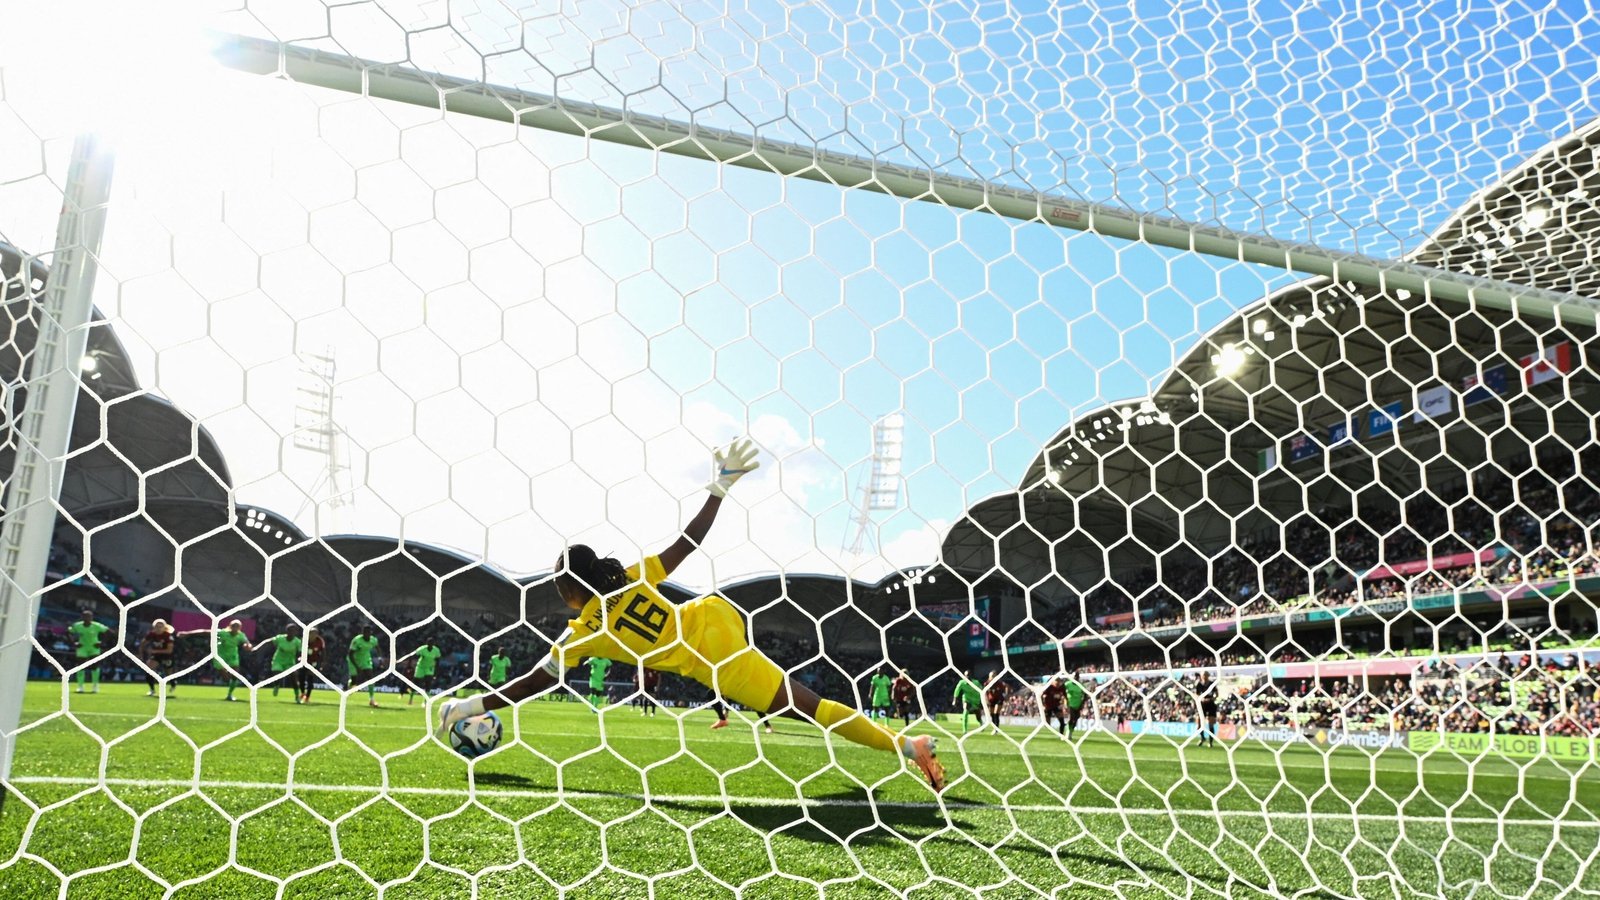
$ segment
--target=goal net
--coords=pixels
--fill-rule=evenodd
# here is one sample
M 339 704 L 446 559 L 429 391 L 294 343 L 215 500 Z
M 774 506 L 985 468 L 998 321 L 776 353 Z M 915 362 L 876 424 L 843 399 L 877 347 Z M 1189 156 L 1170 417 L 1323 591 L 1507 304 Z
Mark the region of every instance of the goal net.
M 0 264 L 8 338 L 0 350 L 7 440 L 0 458 L 0 897 L 1551 897 L 1600 893 L 1597 481 L 1600 138 L 1593 59 L 1600 27 L 1568 5 L 963 5 L 247 1 L 149 18 L 83 4 L 20 3 L 0 60 Z M 745 436 L 761 456 L 658 592 L 680 608 L 721 596 L 793 686 L 858 710 L 897 735 L 935 737 L 948 784 L 938 792 L 899 755 L 860 745 L 861 724 L 766 716 L 726 683 L 619 654 L 611 668 L 577 665 L 501 715 L 504 740 L 470 760 L 433 734 L 440 708 L 531 672 L 575 616 L 557 586 L 563 548 L 582 543 L 627 565 L 672 547 L 702 506 L 714 451 Z

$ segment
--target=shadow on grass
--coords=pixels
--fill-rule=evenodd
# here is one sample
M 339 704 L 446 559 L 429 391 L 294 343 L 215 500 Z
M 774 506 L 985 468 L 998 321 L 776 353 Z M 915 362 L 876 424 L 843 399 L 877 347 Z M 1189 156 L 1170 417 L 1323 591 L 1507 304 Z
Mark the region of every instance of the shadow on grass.
M 936 854 L 942 850 L 952 855 L 974 852 L 990 853 L 1002 859 L 1013 854 L 1028 854 L 1059 869 L 1065 875 L 1077 874 L 1104 883 L 1127 880 L 1143 883 L 1154 893 L 1167 886 L 1227 878 L 1226 865 L 1214 859 L 1215 871 L 1177 868 L 1144 838 L 1137 862 L 1117 847 L 1116 835 L 1096 834 L 1062 810 L 1063 824 L 1071 820 L 1070 835 L 1040 837 L 1038 843 L 1011 835 L 991 844 L 982 835 L 996 832 L 997 823 L 1008 836 L 1012 825 L 982 818 L 1004 813 L 1002 806 L 947 800 L 942 807 L 937 803 L 909 804 L 896 800 L 874 805 L 866 792 L 846 790 L 828 794 L 809 795 L 805 806 L 781 804 L 768 797 L 738 797 L 695 799 L 650 796 L 649 806 L 681 820 L 710 819 L 728 811 L 742 823 L 759 832 L 827 846 L 900 848 L 918 846 Z M 505 772 L 485 772 L 474 775 L 477 785 L 544 794 L 557 791 L 553 782 Z M 644 797 L 634 792 L 587 789 L 575 792 L 568 802 L 600 801 L 638 807 Z M 1301 885 L 1294 895 L 1311 900 L 1344 896 L 1330 889 Z M 1273 891 L 1258 884 L 1251 889 L 1269 897 Z
M 980 850 L 1000 855 L 1023 852 L 1056 863 L 1066 874 L 1074 863 L 1123 870 L 1137 877 L 1159 872 L 1181 882 L 1193 876 L 1158 862 L 1145 861 L 1136 867 L 1111 848 L 1094 851 L 1064 848 L 1053 849 L 1025 840 L 1007 840 L 992 846 L 974 836 L 990 828 L 975 820 L 978 813 L 997 811 L 997 807 L 982 804 L 947 802 L 943 808 L 932 802 L 925 805 L 889 804 L 872 806 L 863 792 L 845 791 L 830 795 L 812 795 L 806 807 L 775 806 L 768 800 L 741 803 L 740 798 L 728 798 L 727 807 L 743 823 L 766 834 L 779 831 L 787 838 L 834 846 L 904 846 L 943 847 L 954 853 Z M 652 800 L 654 807 L 688 813 L 718 813 L 724 809 L 721 803 Z
M 523 775 L 513 773 L 484 771 L 473 774 L 473 784 L 480 786 L 488 786 L 503 789 L 524 789 L 530 791 L 555 791 L 554 786 L 545 781 L 533 779 Z

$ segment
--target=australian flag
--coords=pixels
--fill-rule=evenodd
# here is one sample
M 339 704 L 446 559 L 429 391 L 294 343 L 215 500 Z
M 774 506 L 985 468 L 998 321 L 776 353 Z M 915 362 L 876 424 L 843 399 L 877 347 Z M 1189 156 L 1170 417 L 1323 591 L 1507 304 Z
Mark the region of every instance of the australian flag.
M 1308 435 L 1300 434 L 1291 438 L 1289 444 L 1289 457 L 1291 461 L 1299 461 L 1317 455 L 1321 448 L 1316 441 Z

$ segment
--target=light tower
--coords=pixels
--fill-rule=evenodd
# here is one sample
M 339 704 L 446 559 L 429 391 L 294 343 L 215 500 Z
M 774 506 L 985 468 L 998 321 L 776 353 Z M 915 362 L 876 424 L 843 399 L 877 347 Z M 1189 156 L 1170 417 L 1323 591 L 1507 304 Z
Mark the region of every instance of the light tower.
M 873 450 L 869 472 L 859 491 L 860 497 L 856 513 L 852 521 L 855 536 L 846 549 L 851 558 L 860 558 L 870 541 L 876 546 L 876 532 L 873 526 L 872 514 L 877 511 L 897 509 L 899 503 L 904 441 L 904 414 L 894 413 L 881 418 L 873 427 Z
M 342 432 L 334 417 L 334 406 L 336 395 L 336 363 L 333 347 L 328 347 L 321 353 L 302 354 L 301 383 L 296 390 L 294 447 L 323 456 L 324 460 L 321 472 L 296 518 L 305 512 L 305 506 L 314 503 L 320 507 L 325 505 L 331 519 L 325 529 L 319 521 L 319 531 L 338 532 L 338 511 L 352 502 L 345 481 L 350 468 L 345 461 L 340 440 Z

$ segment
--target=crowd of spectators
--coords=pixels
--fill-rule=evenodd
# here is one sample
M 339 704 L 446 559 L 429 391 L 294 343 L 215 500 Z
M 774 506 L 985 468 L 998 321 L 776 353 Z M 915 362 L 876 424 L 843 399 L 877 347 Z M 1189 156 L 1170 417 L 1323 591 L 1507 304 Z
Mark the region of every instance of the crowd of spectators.
M 1530 653 L 1514 657 L 1506 655 L 1463 669 L 1439 660 L 1413 676 L 1310 679 L 1276 682 L 1264 676 L 1248 680 L 1225 678 L 1218 682 L 1218 721 L 1255 728 L 1286 728 L 1306 731 L 1397 732 L 1414 730 L 1532 735 L 1600 736 L 1600 672 L 1573 653 L 1539 664 Z M 1197 722 L 1199 696 L 1206 691 L 1209 674 L 1197 670 L 1144 678 L 1120 675 L 1101 681 L 1079 677 L 1088 693 L 1087 715 L 1117 725 L 1128 721 Z M 1037 719 L 1039 680 L 1014 680 L 1002 706 L 1002 715 Z
M 1545 581 L 1600 573 L 1600 558 L 1593 549 L 1600 540 L 1600 494 L 1584 479 L 1574 477 L 1571 455 L 1540 458 L 1535 466 L 1526 458 L 1483 470 L 1467 484 L 1438 496 L 1423 491 L 1399 508 L 1354 511 L 1322 509 L 1298 516 L 1279 530 L 1244 538 L 1213 559 L 1202 558 L 1189 547 L 1176 548 L 1148 567 L 1106 578 L 1079 598 L 1040 615 L 1039 632 L 1013 635 L 1012 645 L 1085 635 L 1112 636 L 1127 632 L 1348 605 L 1400 595 L 1414 597 L 1486 586 Z M 1401 576 L 1383 567 L 1488 550 L 1502 554 L 1490 563 L 1436 567 Z M 1600 469 L 1600 451 L 1584 450 L 1583 471 Z M 1506 471 L 1525 472 L 1515 480 Z

